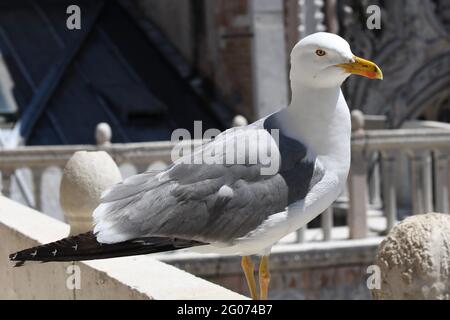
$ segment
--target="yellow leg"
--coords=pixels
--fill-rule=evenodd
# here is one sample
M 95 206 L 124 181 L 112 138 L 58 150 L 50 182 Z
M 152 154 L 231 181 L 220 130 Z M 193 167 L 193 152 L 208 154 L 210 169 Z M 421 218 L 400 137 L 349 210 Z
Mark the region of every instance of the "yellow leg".
M 270 281 L 269 262 L 269 257 L 267 256 L 263 256 L 260 263 L 259 270 L 259 275 L 260 295 L 260 299 L 263 300 L 267 300 L 268 296 L 268 290 Z
M 254 275 L 254 266 L 252 261 L 250 257 L 246 256 L 242 257 L 241 265 L 245 275 L 250 293 L 253 300 L 257 300 L 258 298 L 256 286 L 256 283 Z

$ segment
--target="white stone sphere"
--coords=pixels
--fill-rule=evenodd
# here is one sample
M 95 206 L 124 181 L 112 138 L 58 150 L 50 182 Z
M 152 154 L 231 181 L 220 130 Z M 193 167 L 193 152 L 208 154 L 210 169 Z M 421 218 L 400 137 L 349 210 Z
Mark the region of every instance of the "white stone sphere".
M 407 299 L 427 299 L 450 300 L 450 215 L 444 214 L 431 213 L 409 217 L 392 229 L 388 236 L 379 246 L 377 257 L 377 264 L 380 268 L 381 274 L 381 289 L 372 291 L 374 299 L 402 300 Z
M 75 153 L 69 160 L 64 169 L 60 189 L 60 204 L 65 213 L 66 218 L 71 227 L 71 235 L 88 231 L 92 229 L 92 211 L 99 205 L 102 192 L 122 180 L 120 171 L 112 158 L 105 151 L 91 152 L 81 151 Z

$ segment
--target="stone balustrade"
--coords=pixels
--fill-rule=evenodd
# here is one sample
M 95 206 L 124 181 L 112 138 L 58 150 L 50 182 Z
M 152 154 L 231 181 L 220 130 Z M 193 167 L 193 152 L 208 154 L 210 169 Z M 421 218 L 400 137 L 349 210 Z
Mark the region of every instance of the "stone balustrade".
M 410 194 L 412 213 L 418 213 L 436 211 L 448 213 L 449 209 L 448 198 L 448 156 L 450 148 L 450 125 L 432 122 L 413 122 L 405 124 L 405 129 L 393 130 L 385 130 L 381 117 L 365 117 L 361 113 L 353 112 L 352 163 L 347 192 L 343 198 L 345 210 L 347 214 L 348 238 L 353 239 L 364 238 L 370 235 L 370 212 L 375 205 L 383 214 L 385 222 L 383 233 L 388 231 L 397 223 L 399 206 L 397 201 L 400 181 L 410 185 Z M 2 194 L 9 196 L 12 175 L 23 168 L 31 168 L 34 197 L 34 207 L 41 211 L 41 180 L 43 172 L 49 167 L 63 167 L 76 151 L 106 151 L 118 165 L 130 164 L 135 168 L 135 172 L 143 172 L 150 168 L 161 168 L 171 163 L 171 152 L 175 144 L 168 141 L 158 142 L 116 144 L 110 142 L 111 134 L 106 124 L 99 124 L 96 134 L 98 145 L 42 146 L 30 146 L 7 150 L 0 150 L 0 170 L 2 174 Z M 322 214 L 320 227 L 322 231 L 321 241 L 332 240 L 335 228 L 334 221 L 334 206 Z M 309 239 L 304 228 L 298 232 L 296 242 L 302 242 Z M 185 141 L 186 144 L 196 146 L 203 141 Z M 398 167 L 404 168 L 401 176 Z
M 58 240 L 69 235 L 69 225 L 54 219 L 32 209 L 0 196 L 0 269 L 0 299 L 159 299 L 210 299 L 227 300 L 246 299 L 245 297 L 162 262 L 156 260 L 150 256 L 141 256 L 117 258 L 82 262 L 71 262 L 29 263 L 19 268 L 14 268 L 8 257 L 10 253 L 33 246 Z
M 171 163 L 171 152 L 176 144 L 169 141 L 141 143 L 113 144 L 110 142 L 111 136 L 109 126 L 105 123 L 100 123 L 97 127 L 95 135 L 97 141 L 97 145 L 78 145 L 56 146 L 26 146 L 13 149 L 0 149 L 0 168 L 2 179 L 2 184 L 1 193 L 9 198 L 11 187 L 11 180 L 14 174 L 19 178 L 22 169 L 26 168 L 32 170 L 32 180 L 33 188 L 27 187 L 21 178 L 16 180 L 27 204 L 39 210 L 42 209 L 41 198 L 42 200 L 42 190 L 41 190 L 43 174 L 45 170 L 51 167 L 55 167 L 62 170 L 73 154 L 79 151 L 105 151 L 110 155 L 118 166 L 130 164 L 138 173 L 154 168 L 158 169 L 163 168 Z M 195 147 L 203 142 L 194 140 L 179 143 L 182 149 L 184 145 Z M 29 196 L 31 188 L 34 200 Z
M 394 226 L 398 219 L 397 193 L 399 188 L 399 181 L 405 185 L 410 181 L 410 195 L 412 214 L 421 214 L 434 211 L 449 213 L 449 195 L 448 190 L 449 178 L 450 126 L 442 123 L 426 122 L 422 123 L 414 121 L 405 125 L 406 129 L 390 130 L 383 129 L 377 130 L 364 130 L 364 123 L 361 114 L 353 113 L 352 158 L 352 167 L 349 179 L 349 209 L 348 216 L 351 238 L 364 238 L 367 234 L 367 220 L 368 206 L 370 202 L 367 198 L 371 192 L 368 180 L 369 169 L 377 168 L 381 177 L 378 181 L 378 186 L 371 186 L 381 189 L 382 201 L 382 209 L 387 221 L 385 233 Z M 402 175 L 398 172 L 403 169 Z

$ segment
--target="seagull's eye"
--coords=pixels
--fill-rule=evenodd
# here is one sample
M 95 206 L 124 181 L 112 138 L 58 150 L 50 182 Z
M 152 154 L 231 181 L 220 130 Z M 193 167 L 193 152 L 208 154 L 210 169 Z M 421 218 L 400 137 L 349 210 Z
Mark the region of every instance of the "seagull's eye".
M 321 57 L 326 55 L 326 52 L 323 50 L 319 49 L 317 50 L 316 51 L 316 55 Z

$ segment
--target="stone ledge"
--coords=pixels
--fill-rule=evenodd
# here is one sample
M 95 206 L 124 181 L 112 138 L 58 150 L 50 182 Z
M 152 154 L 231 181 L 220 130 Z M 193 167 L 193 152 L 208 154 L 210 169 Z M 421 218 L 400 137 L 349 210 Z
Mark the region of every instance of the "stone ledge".
M 310 268 L 347 266 L 365 264 L 369 265 L 373 263 L 376 255 L 376 251 L 383 238 L 378 237 L 359 240 L 349 240 L 322 242 L 299 244 L 283 244 L 274 246 L 270 258 L 270 266 L 272 270 L 298 270 Z M 203 254 L 181 251 L 176 253 L 153 255 L 159 260 L 168 263 L 195 275 L 204 276 L 211 276 L 237 274 L 241 273 L 240 266 L 240 258 L 235 256 L 231 256 L 212 254 Z
M 69 226 L 45 215 L 0 196 L 0 262 L 0 299 L 221 299 L 244 299 L 245 297 L 159 261 L 149 256 L 138 256 L 75 263 L 80 267 L 81 279 L 81 289 L 68 289 L 66 283 L 69 276 L 66 269 L 73 263 L 32 263 L 20 268 L 13 268 L 8 258 L 9 253 L 32 246 L 57 240 L 69 234 Z

